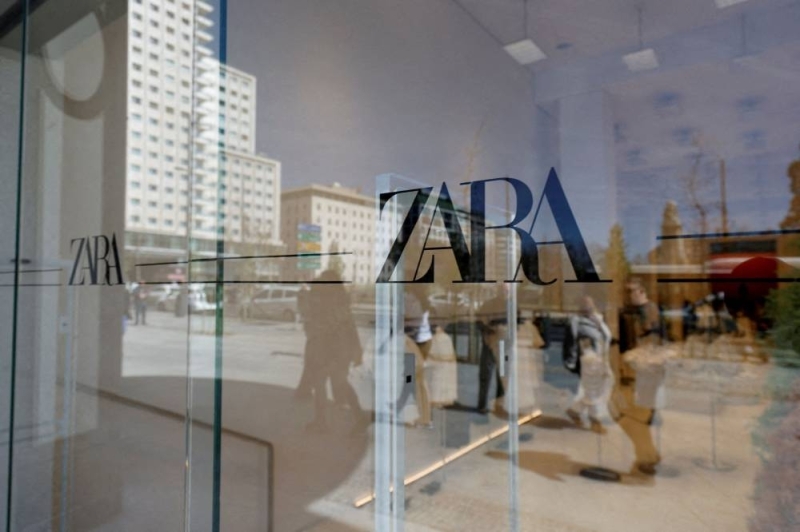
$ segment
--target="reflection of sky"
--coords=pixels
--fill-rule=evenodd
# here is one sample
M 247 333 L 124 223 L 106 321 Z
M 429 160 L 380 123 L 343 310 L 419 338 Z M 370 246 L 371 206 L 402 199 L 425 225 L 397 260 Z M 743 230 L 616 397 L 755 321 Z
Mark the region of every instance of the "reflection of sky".
M 454 199 L 460 203 L 465 197 L 460 181 L 505 176 L 520 177 L 530 184 L 536 200 L 550 165 L 559 168 L 558 117 L 551 102 L 533 91 L 529 73 L 512 62 L 499 47 L 451 2 L 377 0 L 370 2 L 291 0 L 245 0 L 229 6 L 229 63 L 258 77 L 257 149 L 283 162 L 283 189 L 311 183 L 340 183 L 372 193 L 375 175 L 393 172 L 436 185 L 447 180 Z M 644 253 L 654 246 L 666 200 L 676 200 L 685 230 L 698 230 L 696 215 L 688 204 L 684 178 L 692 167 L 691 157 L 699 141 L 706 156 L 701 167 L 701 199 L 709 205 L 709 227 L 719 225 L 718 157 L 726 158 L 730 229 L 765 229 L 776 226 L 785 214 L 789 200 L 786 168 L 796 154 L 800 100 L 795 83 L 785 83 L 800 70 L 800 45 L 782 36 L 773 49 L 765 42 L 758 43 L 760 54 L 732 62 L 730 53 L 739 53 L 739 37 L 722 27 L 695 34 L 719 40 L 726 53 L 695 64 L 679 55 L 696 46 L 679 36 L 663 41 L 665 64 L 656 71 L 637 76 L 596 73 L 586 86 L 599 86 L 611 96 L 613 123 L 608 126 L 615 148 L 617 205 L 632 255 Z M 597 221 L 581 219 L 581 205 L 574 205 L 581 226 L 593 226 Z M 502 191 L 491 198 L 496 205 L 505 203 Z M 537 77 L 550 63 L 536 66 Z M 580 178 L 561 175 L 563 181 Z
M 620 220 L 626 229 L 626 238 L 632 255 L 643 253 L 655 246 L 655 238 L 660 232 L 663 211 L 667 201 L 672 200 L 677 203 L 684 232 L 700 232 L 699 215 L 691 205 L 685 186 L 685 176 L 690 172 L 691 162 L 687 161 L 682 164 L 671 167 L 624 172 L 619 175 L 618 187 L 620 198 Z M 792 159 L 796 157 L 796 150 L 740 157 L 727 161 L 726 184 L 729 230 L 763 230 L 776 228 L 787 213 L 790 197 L 786 170 Z M 700 164 L 698 197 L 708 210 L 707 221 L 709 231 L 718 231 L 720 224 L 720 196 L 719 167 L 716 159 Z
M 676 201 L 685 231 L 700 232 L 698 214 L 690 204 L 687 183 L 698 150 L 703 156 L 697 170 L 698 197 L 707 210 L 708 230 L 720 230 L 720 157 L 726 164 L 729 230 L 757 230 L 775 228 L 786 214 L 789 201 L 786 167 L 799 155 L 796 147 L 800 137 L 796 117 L 800 116 L 800 97 L 794 87 L 777 79 L 774 73 L 789 75 L 800 66 L 800 45 L 793 43 L 761 54 L 754 65 L 725 61 L 663 72 L 611 88 L 614 99 L 615 138 L 620 216 L 633 255 L 644 253 L 655 245 L 654 237 L 659 233 L 664 206 L 667 200 Z M 773 74 L 764 74 L 771 67 Z
M 379 1 L 354 3 L 339 1 L 282 0 L 267 2 L 252 0 L 237 3 L 230 8 L 229 63 L 258 76 L 258 149 L 283 162 L 283 185 L 285 189 L 305 184 L 339 182 L 372 193 L 375 176 L 390 172 L 437 184 L 447 180 L 459 201 L 464 194 L 457 184 L 467 178 L 471 149 L 475 146 L 473 179 L 511 175 L 530 179 L 534 157 L 532 153 L 534 108 L 529 76 L 452 3 L 415 0 L 404 2 Z

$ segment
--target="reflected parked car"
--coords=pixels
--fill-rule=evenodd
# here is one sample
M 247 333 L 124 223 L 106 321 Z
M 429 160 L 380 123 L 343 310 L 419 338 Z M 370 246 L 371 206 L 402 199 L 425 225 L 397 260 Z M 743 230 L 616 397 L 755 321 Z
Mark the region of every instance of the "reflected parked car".
M 158 309 L 163 310 L 162 303 L 173 294 L 179 290 L 179 285 L 177 284 L 165 285 L 148 286 L 148 293 L 146 299 L 147 304 Z
M 202 313 L 212 313 L 216 311 L 217 307 L 217 303 L 208 301 L 208 297 L 202 285 L 193 285 L 188 288 L 187 302 L 190 312 L 195 314 Z M 170 312 L 174 312 L 181 293 L 180 289 L 174 290 L 158 304 L 157 309 Z
M 247 301 L 243 304 L 243 315 L 249 318 L 264 318 L 281 319 L 287 321 L 294 321 L 298 314 L 298 296 L 300 292 L 300 287 L 296 286 L 284 286 L 278 285 L 272 286 L 268 285 L 254 295 Z

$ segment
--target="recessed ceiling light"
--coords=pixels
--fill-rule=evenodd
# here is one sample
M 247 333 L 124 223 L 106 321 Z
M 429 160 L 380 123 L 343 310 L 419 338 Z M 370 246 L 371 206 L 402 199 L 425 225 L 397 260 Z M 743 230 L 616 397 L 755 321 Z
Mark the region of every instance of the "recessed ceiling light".
M 716 3 L 717 8 L 722 9 L 747 1 L 748 0 L 715 0 L 715 5 Z
M 650 70 L 658 68 L 659 64 L 655 51 L 651 48 L 642 50 L 625 55 L 622 58 L 630 71 L 635 72 Z
M 544 59 L 547 57 L 542 50 L 530 39 L 525 39 L 508 45 L 504 47 L 505 51 L 521 65 L 528 65 Z

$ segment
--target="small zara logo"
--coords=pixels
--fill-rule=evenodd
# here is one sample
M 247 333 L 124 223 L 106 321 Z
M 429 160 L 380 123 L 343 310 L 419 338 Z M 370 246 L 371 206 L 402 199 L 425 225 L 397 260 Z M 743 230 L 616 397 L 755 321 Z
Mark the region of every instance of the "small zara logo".
M 71 239 L 71 249 L 74 253 L 74 261 L 68 285 L 119 285 L 124 283 L 121 270 L 121 265 L 115 233 L 110 239 L 104 235 L 97 235 Z M 112 283 L 112 271 L 116 281 Z

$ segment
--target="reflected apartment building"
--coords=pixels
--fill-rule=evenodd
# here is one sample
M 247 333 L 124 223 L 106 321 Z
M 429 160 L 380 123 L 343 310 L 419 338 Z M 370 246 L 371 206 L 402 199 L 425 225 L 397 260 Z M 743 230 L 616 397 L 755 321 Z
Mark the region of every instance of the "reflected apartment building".
M 306 269 L 299 267 L 302 260 L 285 263 L 285 273 L 291 278 L 307 278 L 337 264 L 345 278 L 359 285 L 373 283 L 380 264 L 375 264 L 376 245 L 392 246 L 407 209 L 397 199 L 389 201 L 378 217 L 375 199 L 362 193 L 357 189 L 345 187 L 338 183 L 329 185 L 316 184 L 284 191 L 282 197 L 281 239 L 287 245 L 287 253 L 291 255 L 314 251 L 322 253 L 316 266 Z M 413 250 L 408 253 L 414 263 L 421 261 L 420 267 L 426 266 L 435 253 L 439 263 L 447 262 L 438 268 L 455 268 L 451 253 L 445 249 L 450 243 L 441 212 L 436 211 L 436 198 L 429 198 L 413 231 Z M 497 240 L 490 230 L 486 236 L 486 245 L 492 258 L 487 263 L 487 272 L 490 278 L 505 274 L 504 269 L 499 267 L 500 259 L 507 243 L 504 235 Z M 319 226 L 320 242 L 312 250 L 303 242 L 300 225 Z M 470 239 L 470 216 L 468 211 L 458 207 L 456 212 L 459 225 L 466 241 Z M 496 247 L 496 240 L 503 243 L 501 247 Z M 423 247 L 431 249 L 420 254 Z M 393 226 L 392 217 L 397 220 Z
M 281 162 L 256 153 L 256 77 L 219 62 L 208 45 L 213 38 L 212 6 L 202 1 L 194 2 L 162 0 L 144 5 L 142 0 L 129 2 L 127 158 L 126 254 L 129 258 L 126 266 L 127 274 L 145 278 L 160 277 L 156 268 L 139 271 L 132 265 L 146 262 L 185 259 L 187 238 L 191 240 L 191 253 L 207 257 L 216 253 L 216 239 L 222 236 L 227 243 L 226 254 L 236 255 L 241 245 L 251 243 L 279 247 L 278 222 L 280 215 Z M 184 274 L 180 271 L 164 271 L 174 280 L 180 280 Z M 276 272 L 268 269 L 261 274 L 275 277 Z
M 376 232 L 376 203 L 374 198 L 363 194 L 358 190 L 345 187 L 335 183 L 330 186 L 318 184 L 284 191 L 281 198 L 283 211 L 281 221 L 281 236 L 289 254 L 299 254 L 305 251 L 323 253 L 316 264 L 308 263 L 310 268 L 304 269 L 301 260 L 288 261 L 284 264 L 288 278 L 308 278 L 330 267 L 342 268 L 340 272 L 345 279 L 350 279 L 357 284 L 366 284 L 373 280 Z M 320 240 L 313 250 L 305 248 L 297 227 L 303 224 L 312 225 L 319 227 Z M 329 255 L 332 253 L 347 253 L 342 255 Z

